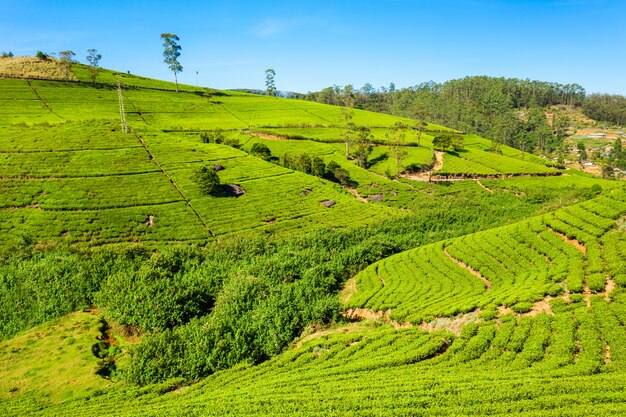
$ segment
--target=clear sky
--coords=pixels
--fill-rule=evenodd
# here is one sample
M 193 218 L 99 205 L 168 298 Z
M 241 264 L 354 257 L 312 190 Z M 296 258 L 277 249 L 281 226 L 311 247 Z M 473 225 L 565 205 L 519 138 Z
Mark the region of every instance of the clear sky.
M 160 33 L 169 32 L 179 35 L 182 48 L 180 61 L 184 68 L 179 81 L 196 85 L 196 70 L 199 84 L 219 88 L 264 88 L 264 69 L 275 68 L 277 89 L 301 92 L 315 91 L 327 86 L 351 84 L 358 88 L 368 82 L 377 87 L 393 82 L 399 88 L 433 80 L 438 82 L 470 75 L 502 76 L 581 84 L 587 91 L 626 94 L 626 0 L 404 0 L 228 1 L 216 0 L 196 1 L 62 1 L 0 0 L 0 50 L 11 51 L 16 55 L 33 55 L 38 49 L 49 53 L 71 48 L 84 63 L 87 48 L 97 48 L 102 55 L 101 66 L 162 79 L 173 78 L 163 61 Z

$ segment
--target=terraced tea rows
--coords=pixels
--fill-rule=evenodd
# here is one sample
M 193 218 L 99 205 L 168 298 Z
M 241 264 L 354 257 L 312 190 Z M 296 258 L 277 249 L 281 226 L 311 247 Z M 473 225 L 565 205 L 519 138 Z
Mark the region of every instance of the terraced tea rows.
M 517 224 L 487 231 L 423 247 L 396 255 L 370 266 L 356 277 L 356 293 L 352 295 L 347 304 L 350 308 L 365 308 L 375 311 L 391 310 L 391 319 L 401 322 L 407 321 L 414 323 L 427 322 L 438 316 L 451 316 L 479 309 L 494 309 L 498 306 L 512 307 L 516 312 L 526 312 L 545 297 L 568 293 L 603 293 L 608 284 L 623 273 L 624 264 L 611 244 L 608 248 L 612 261 L 605 263 L 602 237 L 608 235 L 609 242 L 616 237 L 607 233 L 616 227 L 626 213 L 626 191 L 616 190 L 602 197 Z
M 60 390 L 41 382 L 33 391 L 6 366 L 1 373 L 0 412 L 9 415 L 542 415 L 616 415 L 626 410 L 626 232 L 626 192 L 619 182 L 598 182 L 582 175 L 541 178 L 548 197 L 572 185 L 603 196 L 499 228 L 423 246 L 384 259 L 360 271 L 343 295 L 345 316 L 373 318 L 365 323 L 340 323 L 317 332 L 313 316 L 325 323 L 338 318 L 338 304 L 331 297 L 345 275 L 408 246 L 406 227 L 425 228 L 422 242 L 464 233 L 457 226 L 452 234 L 442 230 L 465 215 L 457 209 L 448 214 L 445 204 L 470 187 L 490 203 L 524 201 L 527 215 L 543 206 L 525 200 L 551 201 L 536 191 L 536 177 L 439 185 L 389 179 L 396 167 L 385 134 L 389 126 L 408 119 L 355 110 L 354 123 L 371 128 L 375 142 L 367 169 L 346 158 L 338 122 L 342 108 L 314 103 L 183 86 L 181 93 L 173 93 L 171 84 L 103 70 L 99 85 L 48 81 L 0 80 L 0 237 L 5 245 L 56 241 L 94 245 L 142 241 L 158 247 L 180 241 L 204 244 L 233 235 L 247 235 L 191 255 L 184 280 L 179 273 L 182 253 L 148 255 L 136 250 L 138 275 L 115 274 L 107 279 L 108 290 L 137 286 L 141 295 L 182 309 L 174 327 L 143 339 L 160 371 L 183 356 L 175 356 L 195 341 L 189 363 L 207 367 L 194 378 L 240 363 L 230 370 L 220 371 L 188 388 L 181 379 L 141 387 L 118 381 L 89 381 L 89 387 L 73 391 L 78 382 L 62 381 Z M 562 173 L 540 158 L 503 146 L 500 155 L 490 151 L 490 141 L 464 134 L 464 149 L 457 152 L 435 152 L 432 139 L 447 128 L 429 124 L 418 145 L 414 131 L 409 134 L 403 166 L 437 166 L 423 175 L 445 177 L 550 176 Z M 220 262 L 208 262 L 206 271 L 197 269 L 196 260 L 214 249 L 226 252 L 255 234 L 280 236 L 321 227 L 353 228 L 404 214 L 389 205 L 419 212 L 419 199 L 435 196 L 441 204 L 436 227 L 399 217 L 367 239 L 368 251 L 356 244 L 339 250 L 341 233 L 320 244 L 320 236 L 277 249 L 276 257 L 260 257 L 256 251 L 270 251 L 280 241 L 257 238 L 249 254 L 223 257 L 235 265 L 230 272 Z M 351 183 L 345 186 L 283 167 L 249 154 L 254 143 L 266 144 L 274 157 L 301 153 L 335 162 L 350 173 Z M 92 336 L 95 320 L 92 316 L 82 330 L 71 323 L 54 341 L 73 346 L 54 368 L 58 380 L 74 356 L 89 368 L 89 349 L 111 335 Z M 222 185 L 233 184 L 246 192 L 240 196 L 206 196 L 197 181 L 199 168 L 218 164 Z M 263 340 L 262 352 L 225 364 L 195 359 L 254 347 L 250 340 Z M 119 132 L 116 75 L 126 84 L 123 92 L 131 134 Z M 44 369 L 36 368 L 30 355 L 0 344 L 9 358 L 27 359 L 34 369 L 22 372 L 22 378 L 37 378 Z M 230 145 L 203 142 L 200 135 L 222 130 Z M 47 328 L 35 328 L 24 343 L 42 348 L 38 336 L 51 337 Z M 328 253 L 318 265 L 301 266 L 321 247 Z M 121 372 L 131 372 L 130 358 L 114 350 Z M 123 303 L 137 304 L 137 298 L 121 300 L 108 293 L 98 297 Z M 89 81 L 89 73 L 78 64 L 74 69 L 79 80 Z M 307 324 L 311 326 L 300 339 L 278 354 Z M 9 298 L 18 312 L 27 310 L 18 296 Z M 29 317 L 13 332 L 44 319 Z M 2 291 L 10 291 L 12 271 L 7 273 Z M 480 217 L 464 232 L 477 231 Z M 196 336 L 177 345 L 179 335 Z M 94 294 L 80 294 L 89 301 Z
M 213 236 L 263 229 L 269 232 L 307 228 L 317 225 L 345 227 L 369 220 L 388 211 L 385 207 L 365 207 L 337 185 L 271 164 L 225 145 L 203 144 L 184 136 L 154 133 L 141 136 L 121 133 L 114 123 L 70 123 L 52 127 L 5 127 L 4 149 L 0 150 L 1 228 L 4 239 L 15 239 L 19 236 L 37 240 L 61 239 L 97 243 L 110 243 L 126 240 L 205 240 Z M 223 164 L 222 182 L 241 185 L 247 194 L 237 198 L 203 196 L 195 179 L 195 173 L 203 164 Z M 334 201 L 332 209 L 321 205 L 321 201 Z M 181 229 L 176 232 L 176 221 Z
M 102 389 L 98 395 L 59 404 L 46 404 L 46 409 L 37 411 L 39 400 L 23 398 L 5 402 L 4 407 L 10 413 L 97 415 L 135 415 L 139 409 L 142 414 L 158 416 L 175 414 L 210 415 L 265 415 L 288 414 L 294 415 L 401 414 L 439 415 L 453 413 L 457 415 L 587 415 L 609 416 L 620 412 L 626 404 L 623 378 L 626 353 L 626 321 L 625 294 L 620 290 L 613 294 L 613 303 L 599 296 L 592 297 L 590 310 L 582 299 L 554 309 L 557 314 L 518 318 L 509 313 L 499 319 L 467 324 L 458 338 L 442 332 L 429 333 L 414 327 L 395 329 L 389 325 L 377 326 L 352 324 L 327 332 L 304 337 L 283 354 L 258 366 L 244 366 L 218 373 L 191 387 L 178 389 L 176 383 L 121 390 Z M 110 408 L 111 402 L 117 404 L 115 411 Z

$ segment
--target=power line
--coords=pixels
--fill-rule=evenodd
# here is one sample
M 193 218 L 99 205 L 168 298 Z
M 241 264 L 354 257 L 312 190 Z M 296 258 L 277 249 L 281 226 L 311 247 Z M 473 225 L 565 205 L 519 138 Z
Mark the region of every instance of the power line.
M 117 77 L 118 98 L 120 111 L 121 121 L 123 134 L 128 132 L 128 126 L 126 121 L 124 103 L 123 101 L 122 88 L 121 82 L 119 77 Z

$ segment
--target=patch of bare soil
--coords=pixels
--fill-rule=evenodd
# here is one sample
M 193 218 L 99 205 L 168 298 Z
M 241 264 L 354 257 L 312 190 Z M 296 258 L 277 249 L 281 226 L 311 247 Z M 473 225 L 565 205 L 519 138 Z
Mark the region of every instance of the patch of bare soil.
M 438 171 L 442 169 L 443 168 L 444 156 L 444 152 L 436 150 L 434 150 L 434 165 L 432 170 L 434 171 Z
M 249 131 L 250 132 L 246 132 L 251 136 L 253 136 L 265 139 L 274 140 L 290 140 L 289 138 L 282 136 L 257 132 L 253 132 Z
M 548 296 L 542 300 L 535 302 L 532 307 L 528 312 L 524 313 L 517 313 L 508 306 L 498 306 L 498 316 L 501 317 L 508 314 L 512 314 L 518 317 L 534 317 L 541 314 L 555 315 L 551 308 L 550 302 L 554 297 Z
M 533 317 L 542 314 L 554 315 L 552 310 L 550 304 L 552 297 L 548 296 L 543 300 L 537 302 L 533 304 L 533 306 L 529 312 L 522 314 L 525 316 L 529 316 Z
M 605 364 L 611 363 L 612 359 L 611 354 L 611 350 L 610 345 L 606 344 L 604 350 L 604 360 Z
M 586 254 L 587 250 L 585 246 L 577 240 L 569 238 L 568 236 L 555 230 L 550 227 L 547 228 L 550 230 L 561 238 L 561 239 L 577 248 L 578 249 L 582 252 Z
M 350 320 L 389 320 L 391 310 L 383 311 L 374 311 L 369 309 L 361 308 L 353 308 L 345 311 L 343 314 L 344 317 Z
M 516 314 L 510 307 L 506 306 L 499 306 L 498 309 L 498 316 L 501 316 L 499 317 L 509 314 Z
M 444 317 L 436 318 L 428 323 L 421 323 L 418 327 L 422 330 L 433 332 L 439 330 L 446 330 L 458 336 L 461 332 L 464 326 L 469 323 L 481 321 L 479 317 L 480 310 L 478 308 L 477 310 L 454 317 Z
M 581 171 L 597 176 L 602 176 L 602 169 L 601 167 L 597 165 L 592 165 L 594 166 L 589 166 L 583 167 L 582 166 Z
M 575 133 L 576 136 L 586 136 L 592 134 L 598 133 L 602 133 L 606 134 L 606 138 L 610 140 L 613 139 L 620 137 L 615 133 L 610 131 L 591 128 L 586 128 L 582 129 L 578 129 Z
M 491 289 L 492 286 L 490 282 L 479 272 L 475 270 L 461 261 L 451 256 L 448 252 L 446 248 L 443 248 L 444 252 L 449 259 L 458 265 L 465 269 L 473 275 L 482 280 L 486 286 L 487 290 Z
M 363 321 L 361 320 L 380 321 L 390 324 L 396 329 L 401 328 L 409 328 L 413 326 L 411 323 L 407 322 L 401 323 L 390 319 L 391 310 L 389 309 L 385 311 L 375 311 L 363 308 L 355 308 L 346 310 L 342 315 L 348 320 L 352 320 Z
M 612 299 L 610 296 L 611 292 L 618 286 L 616 284 L 611 278 L 607 277 L 606 280 L 606 284 L 605 288 L 604 295 L 606 301 L 612 301 Z

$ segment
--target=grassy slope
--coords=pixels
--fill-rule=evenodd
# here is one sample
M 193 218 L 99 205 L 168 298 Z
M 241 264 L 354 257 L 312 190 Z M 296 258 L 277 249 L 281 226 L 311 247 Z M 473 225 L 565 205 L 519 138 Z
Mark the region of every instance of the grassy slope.
M 478 284 L 474 295 L 484 312 L 466 321 L 459 336 L 443 331 L 429 333 L 416 326 L 395 328 L 380 321 L 343 325 L 297 339 L 285 353 L 258 366 L 242 366 L 218 373 L 193 386 L 181 388 L 174 382 L 142 388 L 128 386 L 58 403 L 30 395 L 17 396 L 3 405 L 11 413 L 94 415 L 339 415 L 419 414 L 424 415 L 591 415 L 606 416 L 623 413 L 626 406 L 624 375 L 626 359 L 626 293 L 620 288 L 604 294 L 604 286 L 594 295 L 575 294 L 549 299 L 551 313 L 519 316 L 505 312 L 498 313 L 488 305 L 504 291 L 515 289 L 511 294 L 531 294 L 522 287 L 532 288 L 540 272 L 524 278 L 524 270 L 540 267 L 535 257 L 549 256 L 556 272 L 572 267 L 571 259 L 582 255 L 588 268 L 593 262 L 593 245 L 602 242 L 607 275 L 626 284 L 623 258 L 626 239 L 621 223 L 626 212 L 626 193 L 620 190 L 544 217 L 448 242 L 449 249 L 470 239 L 482 242 L 500 236 L 499 248 L 524 235 L 522 229 L 544 239 L 555 238 L 551 245 L 534 244 L 535 249 L 515 262 L 502 260 L 519 279 L 515 285 L 494 280 L 490 291 Z M 415 250 L 382 261 L 401 272 L 394 277 L 390 268 L 383 271 L 385 283 L 381 288 L 378 277 L 369 282 L 358 278 L 355 299 L 374 299 L 367 291 L 382 292 L 389 287 L 390 300 L 401 298 L 398 308 L 411 305 L 414 313 L 441 305 L 437 314 L 448 315 L 450 293 L 441 290 L 438 276 L 426 273 L 415 280 L 400 270 L 421 267 L 437 258 L 431 255 L 411 265 L 396 259 L 403 256 L 416 257 Z M 481 282 L 449 263 L 439 270 L 449 277 L 460 292 L 469 284 Z M 579 251 L 545 228 L 545 224 L 556 230 L 574 236 L 588 247 L 587 254 L 567 255 L 568 251 Z M 605 213 L 602 220 L 574 227 L 558 221 L 573 213 L 588 217 L 594 212 Z M 493 248 L 478 251 L 495 257 L 512 256 L 509 252 Z M 438 319 L 429 324 L 435 327 L 444 322 L 443 330 L 449 329 L 444 320 Z M 568 283 L 573 270 L 557 277 Z M 412 292 L 398 286 L 395 281 L 415 287 Z M 430 250 L 428 246 L 416 251 Z
M 228 93 L 207 98 L 200 93 L 171 94 L 172 84 L 125 76 L 124 84 L 147 88 L 128 89 L 125 93 L 129 121 L 155 158 L 150 159 L 138 139 L 117 132 L 117 91 L 108 87 L 40 81 L 0 80 L 1 157 L 3 209 L 0 216 L 4 238 L 17 234 L 37 240 L 61 239 L 102 243 L 142 239 L 161 242 L 185 239 L 200 241 L 210 239 L 206 229 L 218 235 L 260 230 L 289 232 L 321 223 L 333 226 L 357 225 L 392 213 L 386 206 L 361 204 L 334 184 L 275 166 L 223 145 L 202 144 L 197 136 L 171 130 L 274 128 L 295 123 L 318 126 L 334 126 L 340 109 L 318 104 Z M 113 390 L 101 390 L 103 382 L 83 372 L 92 365 L 82 365 L 76 373 L 87 379 L 66 386 L 65 376 L 51 384 L 48 375 L 52 366 L 45 361 L 38 371 L 30 359 L 13 351 L 8 358 L 17 365 L 5 369 L 0 408 L 11 414 L 135 415 L 244 414 L 406 414 L 421 410 L 425 414 L 534 414 L 551 409 L 553 415 L 607 414 L 623 410 L 624 296 L 617 290 L 608 304 L 602 296 L 590 297 L 591 309 L 578 297 L 566 306 L 554 305 L 557 315 L 513 320 L 507 316 L 468 327 L 460 337 L 440 334 L 429 335 L 416 328 L 395 330 L 389 326 L 350 326 L 308 338 L 276 358 L 261 365 L 220 372 L 193 387 L 169 393 L 177 384 L 140 388 L 115 385 Z M 546 167 L 533 157 L 508 149 L 502 150 L 507 159 L 491 158 L 483 152 L 488 143 L 480 138 L 466 137 L 467 152 L 458 155 L 458 172 L 492 173 L 542 172 Z M 55 324 L 33 330 L 2 344 L 6 352 L 19 349 L 36 335 L 45 336 L 36 352 L 64 345 L 52 339 L 73 337 L 80 352 L 72 351 L 57 361 L 69 365 L 79 357 L 90 364 L 86 350 L 93 341 L 95 321 L 86 320 L 81 332 L 73 334 L 70 316 Z M 202 198 L 191 179 L 192 167 L 208 162 L 225 164 L 224 180 L 242 184 L 249 193 L 235 200 Z M 394 191 L 405 207 L 419 207 L 411 198 L 428 196 L 426 185 L 405 185 L 355 167 L 344 159 L 340 163 L 349 168 L 362 193 Z M 289 142 L 243 138 L 245 151 L 255 141 L 264 141 L 274 153 L 305 152 L 322 155 L 327 161 L 341 156 L 341 146 L 311 142 Z M 522 193 L 537 186 L 537 178 L 519 178 L 484 182 L 489 187 Z M 541 179 L 557 189 L 601 183 L 605 189 L 618 185 L 576 176 Z M 398 119 L 359 111 L 357 123 L 386 127 Z M 24 369 L 29 369 L 31 393 L 24 392 L 15 378 Z M 619 246 L 623 232 L 613 231 L 605 247 Z M 330 197 L 339 203 L 331 209 L 323 209 L 318 201 Z M 335 134 L 331 127 L 314 131 L 331 139 Z M 114 82 L 114 74 L 104 71 L 99 81 Z M 163 169 L 182 190 L 184 197 L 173 187 Z M 432 138 L 424 135 L 425 150 L 432 148 Z M 145 225 L 149 215 L 155 215 L 155 226 Z M 52 123 L 54 128 L 21 124 Z M 78 79 L 87 80 L 88 73 L 77 71 Z M 606 361 L 606 345 L 611 346 L 612 357 Z M 314 192 L 302 197 L 303 187 L 312 188 Z M 374 128 L 375 136 L 385 130 Z
M 183 85 L 181 93 L 173 93 L 171 83 L 103 70 L 98 75 L 98 84 L 36 80 L 0 79 L 0 122 L 0 187 L 3 191 L 0 216 L 4 238 L 10 242 L 59 240 L 100 244 L 128 241 L 205 241 L 217 236 L 253 231 L 284 232 L 320 225 L 339 227 L 356 225 L 393 214 L 393 210 L 377 205 L 364 205 L 333 183 L 278 167 L 226 146 L 203 144 L 197 135 L 176 133 L 219 128 L 233 131 L 229 134 L 240 139 L 246 151 L 255 142 L 265 142 L 276 155 L 304 152 L 337 162 L 349 171 L 358 192 L 364 195 L 380 195 L 388 201 L 409 202 L 415 195 L 412 186 L 383 177 L 395 168 L 387 147 L 376 147 L 371 159 L 376 162 L 368 171 L 348 161 L 338 145 L 307 141 L 275 141 L 236 134 L 239 129 L 305 125 L 318 126 L 314 131 L 331 138 L 336 134 L 341 108 L 301 101 L 205 90 Z M 476 137 L 467 137 L 467 151 L 460 157 L 449 155 L 444 167 L 459 165 L 455 172 L 494 173 L 544 172 L 550 170 L 526 154 L 527 161 L 520 163 L 520 152 L 507 157 L 483 152 L 486 141 Z M 224 182 L 242 185 L 247 192 L 240 198 L 214 198 L 201 196 L 193 178 L 195 170 L 207 163 L 220 163 L 227 168 L 222 174 Z M 376 137 L 384 139 L 384 128 L 400 118 L 357 110 L 354 122 L 372 127 Z M 124 94 L 128 122 L 137 134 L 122 135 L 117 126 L 118 114 L 117 92 L 113 85 L 118 74 L 127 87 Z M 432 160 L 432 135 L 425 133 L 420 148 L 409 147 L 405 164 L 429 164 Z M 80 81 L 89 81 L 88 70 L 76 65 L 73 70 Z M 319 204 L 326 199 L 338 203 L 328 210 Z M 433 124 L 429 129 L 444 129 Z
M 185 122 L 196 128 L 244 128 L 280 111 L 280 118 L 293 122 L 312 116 L 280 100 L 238 95 L 220 97 L 221 103 L 209 103 L 206 98 L 190 93 L 175 94 L 156 90 L 129 90 L 126 95 L 129 123 L 138 130 L 138 135 L 122 134 L 117 126 L 117 92 L 107 87 L 95 88 L 74 84 L 32 80 L 33 89 L 24 80 L 1 80 L 4 103 L 2 116 L 7 123 L 30 121 L 52 123 L 38 126 L 5 125 L 0 140 L 2 147 L 1 163 L 4 212 L 0 213 L 6 234 L 37 240 L 91 241 L 97 243 L 110 243 L 127 240 L 177 241 L 182 240 L 203 241 L 213 236 L 257 230 L 275 231 L 291 231 L 316 225 L 337 226 L 355 225 L 390 212 L 388 208 L 364 206 L 335 184 L 270 164 L 228 146 L 202 144 L 197 137 L 164 133 L 160 129 L 177 129 Z M 227 168 L 221 175 L 224 182 L 242 185 L 247 193 L 239 198 L 214 198 L 201 196 L 193 178 L 195 170 L 207 163 L 220 163 Z M 328 210 L 319 203 L 330 199 L 337 204 Z M 154 216 L 154 226 L 145 226 L 150 216 Z M 253 111 L 259 107 L 267 108 L 266 113 Z
M 96 390 L 110 386 L 110 382 L 95 374 L 99 361 L 91 352 L 91 346 L 97 342 L 96 337 L 100 335 L 101 322 L 98 315 L 92 312 L 76 312 L 31 329 L 7 341 L 0 341 L 0 355 L 2 355 L 2 366 L 0 370 L 0 403 L 21 396 L 32 396 L 43 400 L 57 402 L 85 396 Z

